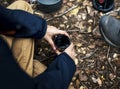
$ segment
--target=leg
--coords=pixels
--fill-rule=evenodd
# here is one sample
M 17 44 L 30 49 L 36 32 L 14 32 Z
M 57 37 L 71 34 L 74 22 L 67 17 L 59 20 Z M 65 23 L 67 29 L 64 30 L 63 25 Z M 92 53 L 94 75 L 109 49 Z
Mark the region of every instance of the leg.
M 33 63 L 33 77 L 35 77 L 43 72 L 48 68 L 37 60 L 34 60 Z
M 45 66 L 38 61 L 36 60 L 33 61 L 34 49 L 34 40 L 32 39 L 23 39 L 19 38 L 18 40 L 18 38 L 14 38 L 14 40 L 12 42 L 12 50 L 14 55 L 17 60 L 17 61 L 21 67 L 25 72 L 31 76 L 36 76 L 41 73 L 46 69 L 46 66 Z M 20 0 L 15 2 L 9 6 L 8 7 L 8 8 L 13 9 L 18 9 L 23 10 L 28 12 L 33 13 L 33 11 L 30 5 L 26 2 L 22 0 Z M 9 39 L 8 37 L 7 40 Z
M 4 37 L 9 44 L 17 61 L 20 66 L 28 75 L 32 76 L 33 72 L 33 61 L 34 47 L 34 40 L 29 38 L 24 39 L 22 38 L 12 38 L 5 36 Z M 23 10 L 28 12 L 33 13 L 33 11 L 30 5 L 26 2 L 22 0 L 18 0 L 20 1 L 15 1 L 14 3 L 7 7 L 10 9 L 18 9 Z
M 7 7 L 10 9 L 18 9 L 26 11 L 30 13 L 33 13 L 33 11 L 32 7 L 29 5 L 30 4 L 23 0 L 20 0 L 16 1 Z
M 14 38 L 13 42 L 12 49 L 14 56 L 17 60 L 18 63 L 21 67 L 28 75 L 32 76 L 33 74 L 33 62 L 34 48 L 34 41 L 35 40 L 31 39 L 26 38 L 28 39 L 24 38 L 26 39 L 22 38 Z

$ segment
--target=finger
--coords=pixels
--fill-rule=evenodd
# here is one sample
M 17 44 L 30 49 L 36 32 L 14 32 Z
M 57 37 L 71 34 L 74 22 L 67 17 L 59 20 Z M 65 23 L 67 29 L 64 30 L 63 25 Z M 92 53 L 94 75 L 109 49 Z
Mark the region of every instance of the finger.
M 49 43 L 54 51 L 55 49 L 56 51 L 56 48 L 54 44 L 53 40 L 49 39 Z
M 61 34 L 65 35 L 69 37 L 69 34 L 65 31 L 59 30 L 59 34 Z
M 57 55 L 61 54 L 61 52 L 57 50 L 55 50 L 55 52 Z
M 63 34 L 69 37 L 69 34 L 67 32 L 63 32 Z
M 64 34 L 69 37 L 69 35 L 66 31 Z

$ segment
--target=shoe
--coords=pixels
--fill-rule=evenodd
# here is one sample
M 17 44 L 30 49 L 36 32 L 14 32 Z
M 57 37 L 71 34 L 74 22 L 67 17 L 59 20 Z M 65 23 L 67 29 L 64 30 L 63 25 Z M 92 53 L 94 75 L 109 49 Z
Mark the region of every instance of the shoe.
M 99 24 L 99 29 L 101 34 L 107 43 L 108 43 L 113 46 L 118 47 L 120 48 L 120 21 L 114 17 L 106 15 L 106 16 L 101 17 Z

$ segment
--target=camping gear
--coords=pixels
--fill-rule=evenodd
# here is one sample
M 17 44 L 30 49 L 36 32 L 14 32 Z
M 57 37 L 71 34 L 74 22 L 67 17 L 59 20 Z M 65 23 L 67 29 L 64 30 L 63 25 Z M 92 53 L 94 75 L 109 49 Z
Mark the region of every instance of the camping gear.
M 103 12 L 107 12 L 113 9 L 114 7 L 114 0 L 92 0 L 93 6 L 95 9 Z
M 62 7 L 62 4 L 63 0 L 37 0 L 37 9 L 43 12 L 44 13 L 49 13 L 54 12 L 58 10 Z

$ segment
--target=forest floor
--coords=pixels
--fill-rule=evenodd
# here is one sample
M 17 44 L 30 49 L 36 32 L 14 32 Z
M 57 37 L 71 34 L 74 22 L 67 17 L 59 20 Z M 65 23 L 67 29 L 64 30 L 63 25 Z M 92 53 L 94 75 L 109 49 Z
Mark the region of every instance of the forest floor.
M 63 0 L 63 4 L 61 9 L 55 13 L 45 14 L 35 10 L 36 14 L 41 16 L 46 19 L 49 25 L 51 25 L 55 26 L 60 29 L 68 32 L 70 36 L 71 41 L 73 42 L 75 46 L 75 50 L 77 54 L 78 63 L 77 66 L 77 70 L 72 80 L 71 85 L 73 88 L 70 89 L 120 89 L 120 49 L 108 45 L 105 41 L 101 36 L 99 32 L 99 21 L 101 17 L 102 16 L 106 14 L 98 11 L 93 8 L 92 4 L 92 0 Z M 35 52 L 35 58 L 40 60 L 42 62 L 47 65 L 53 60 L 56 55 L 55 54 L 47 43 L 43 40 L 38 40 L 36 41 Z M 120 9 L 120 2 L 119 0 L 115 0 L 115 7 L 113 11 Z M 120 13 L 116 12 L 111 12 L 110 15 L 114 16 L 119 19 L 120 17 Z

